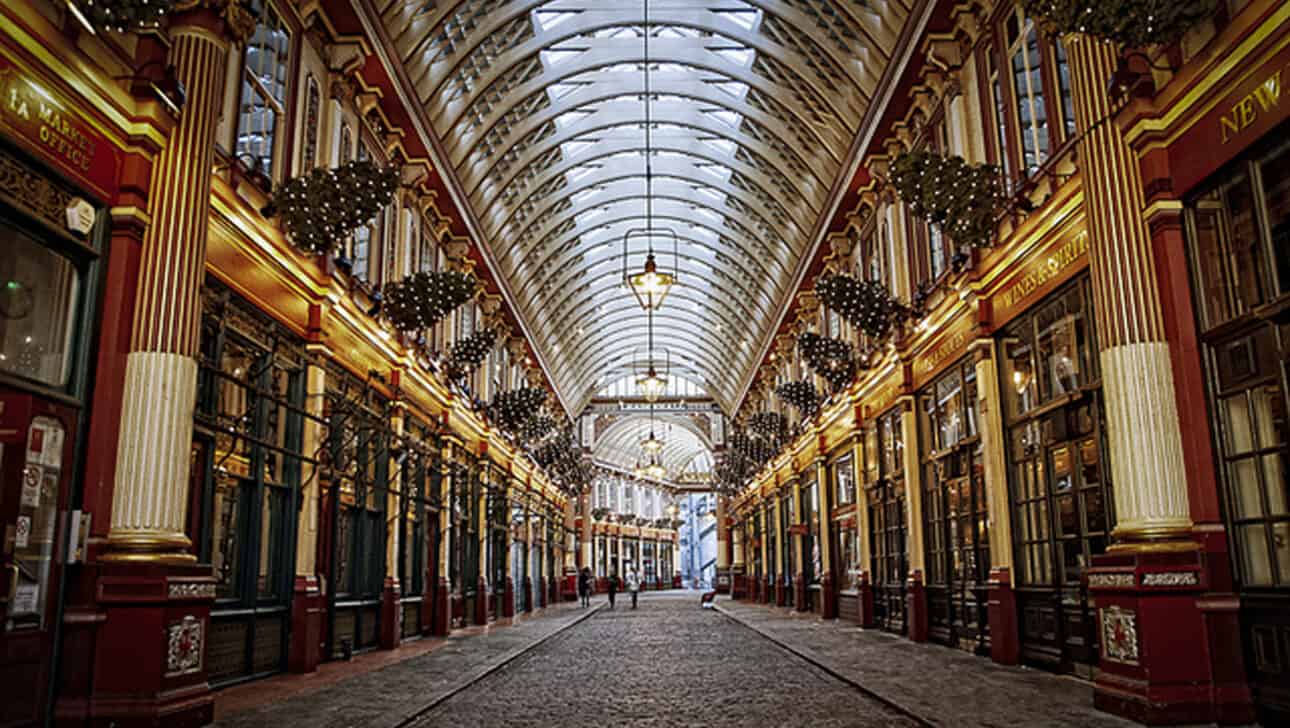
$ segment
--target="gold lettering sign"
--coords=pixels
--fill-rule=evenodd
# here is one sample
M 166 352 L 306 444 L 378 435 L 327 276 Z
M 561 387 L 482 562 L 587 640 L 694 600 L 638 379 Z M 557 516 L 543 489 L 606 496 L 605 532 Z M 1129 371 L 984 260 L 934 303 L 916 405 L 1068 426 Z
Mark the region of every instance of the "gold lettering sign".
M 962 348 L 974 339 L 974 328 L 971 315 L 964 315 L 957 319 L 953 325 L 955 330 L 943 338 L 938 344 L 919 359 L 916 365 L 917 372 L 921 375 L 926 375 L 932 372 L 949 359 L 954 357 L 961 352 Z
M 90 125 L 84 116 L 71 109 L 71 105 L 46 84 L 42 83 L 0 57 L 0 128 L 9 131 L 16 141 L 22 143 L 89 187 L 92 192 L 105 196 L 116 182 L 117 153 L 110 143 Z
M 1275 110 L 1279 105 L 1282 71 L 1279 69 L 1267 77 L 1250 92 L 1235 102 L 1228 111 L 1219 117 L 1220 134 L 1223 145 L 1227 143 L 1241 132 L 1256 122 L 1261 114 L 1266 114 Z
M 1043 285 L 1057 278 L 1069 268 L 1081 261 L 1088 252 L 1088 237 L 1086 232 L 1080 232 L 1075 237 L 1060 245 L 1044 258 L 1031 264 L 1020 277 L 995 296 L 995 314 L 1011 310 Z

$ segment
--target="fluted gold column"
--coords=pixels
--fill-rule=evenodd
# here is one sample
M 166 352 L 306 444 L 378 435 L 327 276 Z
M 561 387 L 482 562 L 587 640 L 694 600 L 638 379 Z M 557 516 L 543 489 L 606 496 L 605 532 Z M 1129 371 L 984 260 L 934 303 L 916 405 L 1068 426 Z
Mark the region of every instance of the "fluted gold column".
M 184 563 L 194 561 L 184 527 L 196 386 L 200 319 L 200 292 L 204 271 L 210 189 L 216 127 L 220 114 L 230 36 L 245 37 L 255 25 L 240 4 L 223 0 L 190 0 L 172 17 L 169 32 L 172 43 L 167 60 L 187 92 L 187 102 L 167 143 L 152 165 L 149 192 L 151 223 L 144 233 L 130 353 L 127 357 L 110 529 L 105 560 Z
M 726 497 L 718 494 L 715 511 L 717 543 L 716 566 L 719 582 L 722 574 L 728 575 L 730 563 L 730 556 L 728 547 L 730 536 L 727 522 L 727 508 Z
M 1073 83 L 1077 127 L 1083 135 L 1080 148 L 1086 212 L 1090 234 L 1090 266 L 1100 355 L 1117 523 L 1114 534 L 1118 542 L 1112 549 L 1133 549 L 1145 542 L 1175 542 L 1180 548 L 1191 527 L 1170 349 L 1165 334 L 1149 232 L 1143 217 L 1144 197 L 1139 168 L 1116 123 L 1105 121 L 1113 110 L 1106 86 L 1116 67 L 1118 55 L 1114 45 L 1086 37 L 1071 36 L 1066 40 Z
M 585 493 L 580 498 L 582 510 L 582 526 L 581 567 L 593 567 L 593 573 L 595 570 L 593 564 L 594 547 L 593 532 L 593 521 L 591 511 L 591 493 Z
M 990 353 L 993 348 L 993 340 L 978 340 L 976 351 L 978 356 L 975 364 L 981 443 L 985 481 L 987 509 L 990 525 L 989 532 L 990 568 L 1011 568 L 1012 562 L 1011 516 L 1010 497 L 1008 490 L 1002 396 L 997 377 L 997 365 Z
M 908 565 L 910 572 L 922 572 L 925 567 L 925 552 L 923 540 L 921 474 L 916 403 L 913 397 L 904 397 L 902 401 L 902 429 L 904 462 L 902 464 L 905 474 Z
M 296 558 L 296 576 L 313 577 L 316 571 L 316 556 L 319 519 L 318 510 L 320 469 L 311 463 L 304 463 L 302 469 L 302 482 L 300 523 L 297 529 Z M 324 367 L 312 358 L 306 368 L 306 397 L 305 408 L 310 417 L 304 419 L 302 440 L 305 454 L 312 457 L 321 452 L 326 445 L 326 428 L 321 422 L 324 412 L 326 375 Z

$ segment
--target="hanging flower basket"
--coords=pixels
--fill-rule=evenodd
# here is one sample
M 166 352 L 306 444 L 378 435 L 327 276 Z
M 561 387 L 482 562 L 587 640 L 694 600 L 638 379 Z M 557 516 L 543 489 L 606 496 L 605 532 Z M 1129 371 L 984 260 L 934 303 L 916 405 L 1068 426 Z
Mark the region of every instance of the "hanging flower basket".
M 555 428 L 556 424 L 553 418 L 542 415 L 531 417 L 521 425 L 519 433 L 522 439 L 529 442 L 534 442 L 542 439 L 552 432 Z
M 420 272 L 385 286 L 383 297 L 383 311 L 398 330 L 406 332 L 422 331 L 433 326 L 474 295 L 477 283 L 473 274 L 456 271 Z
M 271 204 L 294 245 L 307 254 L 331 253 L 343 238 L 355 229 L 371 220 L 379 211 L 390 203 L 400 183 L 398 167 L 378 165 L 370 160 L 355 160 L 333 169 L 315 168 L 302 175 L 287 180 L 274 194 Z
M 592 510 L 591 514 L 593 519 L 597 521 L 603 521 L 609 516 L 610 510 L 604 507 L 600 507 Z
M 816 286 L 816 292 L 823 304 L 871 337 L 880 338 L 889 333 L 894 318 L 903 308 L 891 296 L 883 285 L 875 281 L 865 281 L 846 274 L 831 274 L 821 278 Z
M 1170 44 L 1180 39 L 1189 31 L 1214 16 L 1218 5 L 1217 0 L 1023 0 L 1022 4 L 1027 14 L 1037 19 L 1044 31 L 1057 36 L 1080 33 L 1115 42 L 1131 47 Z
M 514 433 L 518 432 L 524 424 L 536 414 L 545 402 L 548 393 L 542 388 L 526 387 L 499 393 L 495 396 L 490 408 L 493 419 L 501 429 Z
M 999 168 L 989 164 L 972 164 L 958 156 L 944 156 L 930 151 L 917 151 L 900 154 L 891 164 L 891 181 L 902 200 L 910 206 L 911 212 L 944 230 L 956 243 L 977 247 L 988 247 L 993 243 L 995 235 L 995 221 L 1002 207 Z
M 451 350 L 447 368 L 455 376 L 464 376 L 474 371 L 484 360 L 492 349 L 497 339 L 496 330 L 489 328 L 484 328 L 454 344 Z
M 819 406 L 820 398 L 813 384 L 808 381 L 793 381 L 780 385 L 775 392 L 787 402 L 799 410 L 803 417 L 808 417 L 816 412 Z
M 768 411 L 758 413 L 750 418 L 748 424 L 748 429 L 768 441 L 774 443 L 778 443 L 786 437 L 788 430 L 788 422 L 784 416 L 775 412 Z
M 76 0 L 75 5 L 94 28 L 121 33 L 125 33 L 143 29 L 156 28 L 164 16 L 172 10 L 175 4 L 173 0 Z
M 850 384 L 856 372 L 852 346 L 844 340 L 819 335 L 812 332 L 807 332 L 798 337 L 798 347 L 807 363 L 814 371 L 826 380 L 835 392 L 843 389 Z

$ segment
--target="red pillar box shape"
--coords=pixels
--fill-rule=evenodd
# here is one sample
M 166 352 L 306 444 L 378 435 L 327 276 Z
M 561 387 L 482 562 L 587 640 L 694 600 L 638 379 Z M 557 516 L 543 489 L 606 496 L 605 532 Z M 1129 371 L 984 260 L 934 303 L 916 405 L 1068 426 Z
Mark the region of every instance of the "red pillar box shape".
M 562 597 L 564 601 L 573 601 L 577 599 L 577 574 L 576 573 L 566 573 L 563 580 L 562 593 Z
M 449 586 L 446 579 L 440 578 L 433 597 L 435 602 L 432 632 L 435 636 L 447 636 L 450 632 L 450 607 Z
M 913 642 L 927 642 L 929 633 L 927 598 L 921 570 L 914 570 L 906 581 L 907 601 L 907 613 L 908 635 Z
M 860 573 L 858 584 L 858 596 L 857 600 L 859 613 L 859 625 L 864 628 L 871 628 L 876 625 L 873 589 L 870 580 L 868 571 Z
M 505 583 L 502 608 L 501 613 L 504 618 L 513 618 L 515 615 L 515 601 L 514 603 L 515 587 L 512 577 L 507 576 Z
M 775 606 L 780 607 L 784 607 L 787 602 L 787 596 L 785 587 L 782 581 L 777 580 L 774 586 Z
M 474 602 L 474 611 L 473 618 L 474 624 L 479 625 L 487 624 L 488 620 L 488 606 L 491 595 L 485 580 L 482 576 L 479 579 L 477 587 L 477 596 Z
M 297 576 L 295 580 L 291 617 L 292 621 L 289 660 L 289 671 L 296 673 L 308 673 L 316 670 L 321 657 L 323 616 L 324 606 L 319 582 L 316 576 Z
M 821 616 L 825 619 L 834 619 L 838 617 L 837 608 L 837 595 L 834 586 L 834 582 L 830 573 L 826 571 L 821 578 L 821 587 L 820 594 L 823 601 L 821 607 Z
M 1010 580 L 1010 570 L 1004 566 L 991 570 L 988 583 L 988 615 L 990 634 L 991 659 L 999 664 L 1014 665 L 1019 664 L 1020 654 L 1016 599 Z
M 382 594 L 380 631 L 380 645 L 382 649 L 393 649 L 399 645 L 401 640 L 401 589 L 399 581 L 391 576 L 385 578 Z

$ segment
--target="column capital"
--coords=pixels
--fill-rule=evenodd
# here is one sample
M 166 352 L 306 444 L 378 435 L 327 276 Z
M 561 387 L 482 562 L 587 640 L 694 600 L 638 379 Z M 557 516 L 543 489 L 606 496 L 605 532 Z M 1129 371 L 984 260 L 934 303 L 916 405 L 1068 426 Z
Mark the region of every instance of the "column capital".
M 245 43 L 255 31 L 257 18 L 238 0 L 179 0 L 175 5 L 170 17 L 172 29 L 192 25 L 210 25 L 198 20 L 207 10 L 223 23 L 219 32 L 234 42 L 240 44 Z

